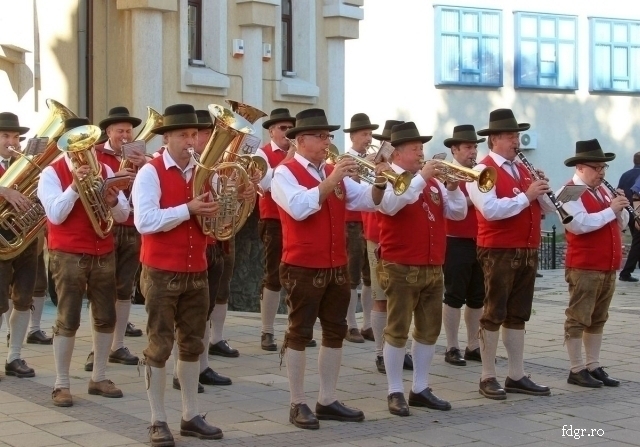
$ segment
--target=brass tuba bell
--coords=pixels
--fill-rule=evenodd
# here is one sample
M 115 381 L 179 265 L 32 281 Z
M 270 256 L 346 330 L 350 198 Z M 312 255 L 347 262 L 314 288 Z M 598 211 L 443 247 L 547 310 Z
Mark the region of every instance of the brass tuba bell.
M 58 148 L 68 156 L 73 167 L 71 171 L 79 196 L 94 230 L 98 236 L 103 239 L 107 237 L 112 228 L 114 221 L 111 210 L 103 196 L 103 188 L 104 182 L 101 175 L 102 166 L 98 161 L 93 150 L 93 146 L 100 137 L 102 129 L 93 125 L 85 125 L 70 130 L 62 135 L 58 141 Z M 82 180 L 77 177 L 75 170 L 82 165 L 88 165 L 91 169 L 90 173 Z

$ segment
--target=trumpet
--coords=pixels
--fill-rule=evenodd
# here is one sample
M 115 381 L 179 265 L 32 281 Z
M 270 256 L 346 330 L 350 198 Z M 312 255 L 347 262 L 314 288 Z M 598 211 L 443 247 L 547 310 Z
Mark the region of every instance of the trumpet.
M 478 171 L 441 160 L 436 159 L 439 165 L 439 168 L 441 172 L 436 178 L 442 183 L 451 182 L 456 182 L 460 181 L 465 182 L 477 182 L 479 191 L 485 193 L 494 188 L 497 178 L 497 171 L 491 166 L 485 167 L 482 171 Z M 422 165 L 426 164 L 426 160 Z
M 351 154 L 339 154 L 337 147 L 331 143 L 327 150 L 326 159 L 328 163 L 335 164 L 345 158 L 353 159 L 358 165 L 358 169 L 357 174 L 361 180 L 371 184 L 376 184 L 375 164 L 363 158 L 358 157 Z M 391 184 L 395 195 L 402 195 L 409 188 L 413 175 L 407 171 L 401 174 L 390 171 L 384 171 L 380 174 L 388 180 Z
M 640 225 L 640 217 L 636 211 L 631 205 L 628 205 L 624 208 L 628 211 L 630 218 L 634 219 L 634 220 L 636 224 Z M 609 190 L 614 197 L 620 195 L 614 187 L 607 181 L 603 178 L 602 180 L 602 184 Z
M 573 216 L 569 214 L 562 208 L 562 204 L 557 199 L 555 195 L 552 191 L 545 193 L 549 198 L 556 209 L 560 217 L 563 224 L 568 224 L 573 220 Z M 530 173 L 534 180 L 540 180 L 541 178 L 533 166 L 519 149 L 516 149 L 516 153 L 517 155 Z

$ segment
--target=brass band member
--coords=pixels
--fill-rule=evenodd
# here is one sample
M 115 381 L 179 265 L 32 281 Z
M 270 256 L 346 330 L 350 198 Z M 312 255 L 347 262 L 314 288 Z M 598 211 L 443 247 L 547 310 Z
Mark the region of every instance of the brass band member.
M 417 174 L 404 194 L 397 196 L 388 188 L 380 205 L 378 217 L 380 229 L 380 254 L 377 268 L 378 280 L 387 297 L 387 324 L 384 330 L 385 345 L 383 349 L 388 385 L 388 407 L 391 414 L 409 417 L 410 411 L 404 396 L 402 373 L 406 345 L 413 315 L 414 325 L 412 349 L 413 365 L 413 381 L 409 397 L 409 405 L 448 411 L 452 405 L 433 394 L 428 382 L 430 366 L 435 350 L 435 344 L 440 332 L 442 317 L 443 276 L 442 271 L 445 252 L 445 218 L 463 220 L 467 211 L 466 201 L 456 182 L 447 184 L 446 188 L 434 178 L 440 173 L 437 161 L 431 160 L 424 163 L 423 144 L 431 140 L 432 136 L 421 136 L 414 122 L 407 122 L 392 127 L 391 142 L 394 148 L 392 169 L 398 173 L 407 171 Z
M 295 119 L 286 108 L 279 108 L 271 111 L 269 118 L 262 123 L 262 127 L 268 130 L 271 141 L 256 151 L 256 155 L 265 159 L 269 167 L 260 184 L 264 194 L 259 200 L 260 220 L 258 226 L 260 237 L 264 245 L 264 275 L 262 283 L 262 292 L 260 300 L 260 308 L 262 324 L 261 337 L 261 349 L 268 351 L 277 351 L 277 344 L 274 337 L 275 331 L 274 327 L 275 319 L 280 303 L 280 293 L 281 287 L 279 275 L 279 266 L 282 253 L 282 227 L 277 206 L 271 196 L 271 180 L 273 176 L 273 170 L 282 163 L 294 157 L 295 148 L 284 135 L 295 125 Z
M 538 258 L 541 213 L 556 211 L 544 193 L 551 191 L 543 173 L 538 170 L 541 180 L 534 180 L 532 175 L 522 163 L 515 162 L 519 145 L 519 132 L 529 129 L 529 123 L 518 124 L 511 109 L 497 109 L 490 113 L 489 128 L 478 131 L 478 135 L 488 137 L 488 146 L 491 151 L 474 169 L 479 170 L 492 165 L 497 171 L 496 187 L 485 193 L 480 192 L 476 183 L 467 184 L 467 191 L 475 207 L 478 220 L 478 258 L 483 268 L 485 284 L 484 310 L 481 320 L 480 344 L 482 357 L 482 373 L 479 392 L 487 398 L 501 400 L 506 398 L 505 391 L 537 395 L 550 395 L 549 387 L 537 385 L 525 374 L 523 360 L 525 323 L 530 319 Z M 508 375 L 503 389 L 496 378 L 495 358 L 501 325 L 503 342 L 508 354 Z
M 630 205 L 622 190 L 617 191 L 621 194 L 614 197 L 602 186 L 608 161 L 615 159 L 615 154 L 603 152 L 597 139 L 576 142 L 576 155 L 564 161 L 566 166 L 575 167 L 574 176 L 568 184 L 584 185 L 588 187 L 579 200 L 566 203 L 564 208 L 574 219 L 565 225 L 567 245 L 565 279 L 569 286 L 570 299 L 566 311 L 565 338 L 571 369 L 567 382 L 585 387 L 619 386 L 620 382 L 608 375 L 600 365 L 599 358 L 604 326 L 608 318 L 608 311 L 616 284 L 616 270 L 620 267 L 622 254 L 621 232 L 628 224 L 629 214 L 625 208 Z M 583 343 L 586 355 L 586 365 L 583 359 L 581 350 Z
M 85 292 L 91 304 L 94 366 L 88 388 L 88 393 L 114 398 L 122 397 L 122 391 L 106 378 L 106 364 L 112 342 L 116 316 L 113 295 L 115 288 L 115 257 L 113 235 L 110 231 L 104 240 L 96 234 L 88 214 L 81 201 L 77 185 L 72 175 L 73 165 L 67 154 L 43 170 L 38 185 L 38 197 L 47 214 L 49 264 L 58 299 L 53 345 L 56 371 L 56 379 L 52 396 L 54 406 L 71 407 L 73 403 L 70 391 L 69 370 L 75 342 L 75 336 L 80 324 L 83 297 Z M 114 221 L 123 223 L 129 215 L 129 204 L 123 193 L 112 187 L 105 191 L 105 202 L 111 209 Z M 87 118 L 72 118 L 65 121 L 65 130 L 88 124 Z M 75 168 L 75 175 L 81 182 L 92 172 L 89 164 Z M 102 179 L 114 176 L 112 169 L 100 163 Z
M 332 136 L 330 132 L 339 128 L 339 125 L 329 125 L 323 109 L 308 109 L 296 114 L 296 125 L 286 133 L 286 138 L 295 138 L 297 150 L 293 158 L 276 167 L 271 185 L 272 197 L 280 208 L 283 236 L 283 249 L 279 280 L 287 292 L 287 304 L 289 309 L 288 326 L 281 352 L 286 359 L 290 391 L 290 422 L 299 428 L 319 429 L 319 419 L 359 422 L 365 419 L 362 411 L 344 406 L 337 400 L 336 389 L 342 355 L 342 347 L 347 328 L 345 319 L 349 302 L 349 280 L 348 276 L 344 218 L 345 209 L 374 210 L 374 200 L 381 200 L 382 190 L 354 182 L 348 177 L 358 166 L 353 159 L 344 158 L 333 166 L 325 165 L 325 159 Z M 304 381 L 306 360 L 305 349 L 313 334 L 313 327 L 318 317 L 322 327 L 322 344 L 318 357 L 318 365 L 320 382 L 319 395 L 314 414 L 305 402 Z
M 139 268 L 140 236 L 134 225 L 132 212 L 123 224 L 114 225 L 114 233 L 116 268 L 116 327 L 114 333 L 114 338 L 109 356 L 109 362 L 130 365 L 137 365 L 140 358 L 130 353 L 128 348 L 124 346 L 124 338 L 127 330 L 131 306 L 131 298 L 136 272 Z M 99 161 L 110 166 L 117 176 L 128 175 L 132 183 L 135 178 L 135 169 L 129 167 L 120 170 L 121 163 L 125 156 L 122 152 L 123 143 L 133 141 L 133 129 L 141 123 L 141 119 L 130 116 L 129 111 L 126 107 L 119 106 L 113 108 L 109 111 L 108 116 L 99 123 L 99 127 L 106 132 L 108 139 L 104 144 L 96 145 L 96 154 Z M 126 155 L 126 159 L 137 168 L 142 167 L 147 161 L 145 153 L 131 153 Z M 125 190 L 125 196 L 130 196 L 130 190 Z
M 450 364 L 464 366 L 467 360 L 481 361 L 478 337 L 478 331 L 483 310 L 484 292 L 484 276 L 476 255 L 477 221 L 475 209 L 466 191 L 466 182 L 460 182 L 460 189 L 467 198 L 468 213 L 463 221 L 447 220 L 447 237 L 444 270 L 444 284 L 445 288 L 442 315 L 447 342 L 447 350 L 445 354 L 445 361 Z M 453 136 L 444 140 L 444 145 L 450 149 L 453 156 L 453 164 L 472 169 L 477 157 L 477 145 L 487 139 L 477 137 L 474 126 L 470 125 L 454 126 Z M 462 305 L 465 305 L 464 317 L 467 333 L 467 346 L 463 357 L 458 340 L 458 330 L 460 325 Z
M 135 225 L 142 236 L 141 259 L 141 287 L 148 316 L 147 327 L 148 344 L 144 351 L 146 367 L 147 393 L 151 408 L 151 421 L 150 440 L 152 445 L 173 446 L 173 437 L 167 423 L 164 401 L 166 378 L 165 364 L 171 354 L 175 334 L 178 340 L 179 356 L 177 371 L 182 397 L 182 416 L 180 433 L 184 436 L 195 436 L 202 439 L 220 439 L 223 435 L 221 430 L 207 423 L 199 413 L 197 398 L 198 379 L 200 371 L 199 355 L 204 351 L 203 339 L 209 306 L 206 251 L 207 241 L 198 224 L 196 215 L 213 217 L 219 209 L 218 202 L 206 202 L 206 193 L 196 197 L 192 189 L 195 164 L 190 151 L 197 145 L 198 129 L 205 128 L 210 124 L 199 123 L 192 105 L 178 104 L 165 108 L 162 126 L 153 129 L 154 133 L 162 135 L 165 148 L 160 155 L 143 166 L 137 174 L 132 191 Z
M 347 317 L 348 331 L 345 339 L 350 342 L 363 344 L 365 339 L 374 341 L 373 332 L 371 325 L 371 312 L 373 304 L 371 286 L 370 270 L 363 230 L 363 218 L 361 212 L 347 210 L 346 217 L 347 248 L 351 293 Z M 350 135 L 351 147 L 344 152 L 363 158 L 367 156 L 367 147 L 372 141 L 372 131 L 378 129 L 379 125 L 371 123 L 369 117 L 363 113 L 358 113 L 352 116 L 349 127 L 343 130 Z M 362 279 L 361 300 L 363 312 L 363 326 L 359 331 L 356 319 L 356 310 L 358 299 L 357 287 Z M 357 173 L 352 175 L 352 179 L 358 181 Z
M 10 333 L 9 348 L 5 365 L 5 374 L 22 378 L 35 376 L 34 369 L 29 367 L 21 357 L 21 349 L 29 326 L 30 312 L 35 283 L 35 277 L 34 273 L 37 267 L 37 240 L 33 240 L 22 253 L 12 259 L 0 261 L 0 325 L 2 321 L 2 315 L 9 310 L 9 302 L 13 302 L 13 310 L 8 318 L 8 332 Z M 0 116 L 0 178 L 6 172 L 15 154 L 11 149 L 18 150 L 20 146 L 20 136 L 28 132 L 29 128 L 21 126 L 17 115 L 9 112 L 2 112 Z M 24 213 L 31 205 L 31 200 L 20 192 L 10 187 L 0 187 L 0 196 L 14 207 L 18 214 Z

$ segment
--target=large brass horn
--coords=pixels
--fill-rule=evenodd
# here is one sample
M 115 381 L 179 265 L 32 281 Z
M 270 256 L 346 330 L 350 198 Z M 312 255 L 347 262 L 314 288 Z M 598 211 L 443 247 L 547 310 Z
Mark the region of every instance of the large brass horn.
M 375 184 L 375 164 L 365 159 L 346 153 L 341 155 L 335 145 L 331 144 L 328 148 L 326 156 L 327 161 L 334 164 L 342 159 L 347 158 L 353 159 L 358 165 L 358 176 L 360 180 L 371 184 Z M 380 174 L 387 179 L 392 186 L 395 195 L 402 195 L 409 188 L 413 175 L 407 171 L 401 174 L 396 173 L 392 171 L 384 171 Z
M 55 140 L 64 131 L 64 120 L 77 116 L 61 103 L 51 99 L 46 100 L 49 112 L 44 122 L 36 133 L 36 137 L 47 138 L 48 142 L 44 151 L 35 155 L 19 154 L 0 180 L 0 186 L 14 189 L 20 192 L 31 200 L 31 207 L 25 212 L 18 211 L 7 201 L 0 196 L 0 260 L 6 260 L 14 258 L 24 251 L 37 237 L 46 222 L 46 215 L 43 207 L 37 197 L 37 186 L 41 171 L 58 157 L 60 153 Z
M 143 127 L 136 137 L 135 136 L 134 141 L 145 141 L 146 144 L 151 141 L 157 135 L 150 131 L 155 128 L 162 125 L 164 116 L 148 105 L 147 107 L 148 111 L 147 118 Z M 119 167 L 119 171 L 129 168 L 137 172 L 138 168 L 129 160 L 123 157 Z
M 496 169 L 490 166 L 486 167 L 481 171 L 477 171 L 442 160 L 435 159 L 440 164 L 439 168 L 441 172 L 436 178 L 443 183 L 450 182 L 456 182 L 460 181 L 467 182 L 477 182 L 478 188 L 481 192 L 485 193 L 491 190 L 495 185 L 497 178 L 497 174 Z
M 101 134 L 101 129 L 93 125 L 85 125 L 73 129 L 63 134 L 58 141 L 58 148 L 68 156 L 73 167 L 71 171 L 79 196 L 94 230 L 98 236 L 103 239 L 107 237 L 112 228 L 114 221 L 110 208 L 104 199 L 102 190 L 104 183 L 101 173 L 103 167 L 98 161 L 92 149 Z M 74 171 L 82 165 L 88 165 L 91 169 L 90 173 L 83 179 L 79 179 Z
M 257 170 L 261 173 L 261 180 L 266 174 L 268 167 L 266 161 L 261 157 L 252 154 L 258 148 L 253 146 L 254 141 L 260 142 L 259 138 L 244 137 L 242 140 L 235 142 L 234 146 L 230 148 L 223 161 L 239 163 L 246 171 L 251 178 Z M 250 105 L 231 100 L 225 100 L 231 106 L 231 110 L 247 120 L 252 125 L 259 119 L 268 115 L 261 110 Z M 251 143 L 247 142 L 251 139 Z
M 250 183 L 247 173 L 239 164 L 231 162 L 219 162 L 228 146 L 236 139 L 253 132 L 251 124 L 239 115 L 219 105 L 211 104 L 208 109 L 213 121 L 213 131 L 202 153 L 198 158 L 192 151 L 197 166 L 194 173 L 193 188 L 195 196 L 210 191 L 215 199 L 220 203 L 220 209 L 216 216 L 211 218 L 198 216 L 197 220 L 204 234 L 219 240 L 227 240 L 233 237 L 238 230 L 240 222 L 244 223 L 252 210 L 250 202 L 243 200 L 240 196 L 244 187 Z

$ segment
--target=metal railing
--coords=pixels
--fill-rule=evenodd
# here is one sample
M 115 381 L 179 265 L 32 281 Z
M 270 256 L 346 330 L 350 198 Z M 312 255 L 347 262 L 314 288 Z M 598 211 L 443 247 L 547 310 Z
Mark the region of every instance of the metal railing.
M 539 258 L 539 270 L 558 269 L 557 262 L 556 226 L 554 224 L 551 231 L 541 231 L 541 240 L 538 254 Z

